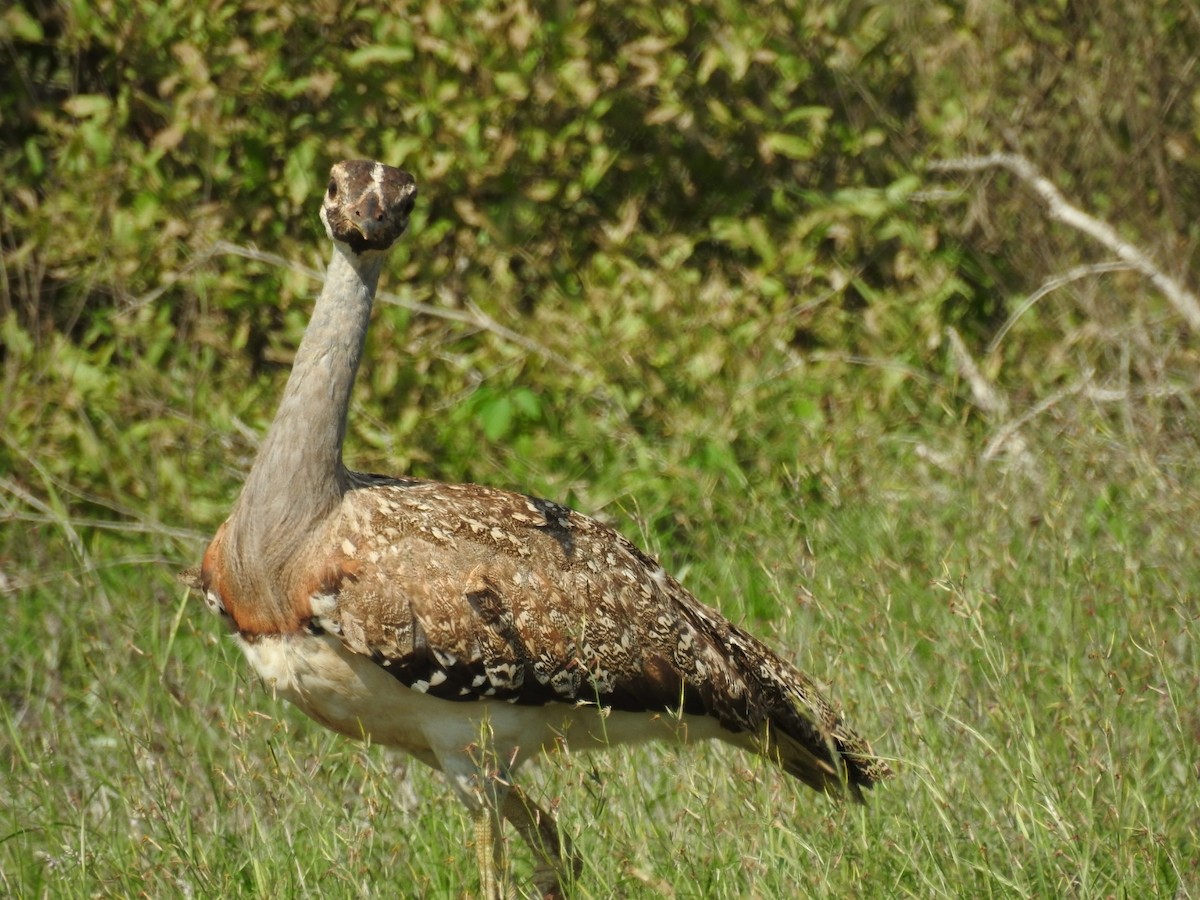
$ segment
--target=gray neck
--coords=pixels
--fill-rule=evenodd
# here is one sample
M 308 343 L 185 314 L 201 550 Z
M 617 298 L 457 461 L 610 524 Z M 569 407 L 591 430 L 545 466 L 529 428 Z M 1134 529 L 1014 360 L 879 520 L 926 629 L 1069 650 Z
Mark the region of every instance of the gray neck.
M 376 251 L 358 256 L 343 245 L 336 244 L 323 287 L 301 343 L 276 416 L 262 444 L 229 522 L 233 546 L 259 571 L 278 571 L 298 549 L 302 548 L 312 529 L 337 507 L 348 482 L 341 456 L 350 397 L 364 345 L 373 299 L 385 255 Z

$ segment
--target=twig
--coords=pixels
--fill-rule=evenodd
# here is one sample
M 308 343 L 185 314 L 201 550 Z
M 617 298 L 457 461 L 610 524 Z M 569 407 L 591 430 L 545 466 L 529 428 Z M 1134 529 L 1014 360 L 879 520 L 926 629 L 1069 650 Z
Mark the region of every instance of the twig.
M 1091 381 L 1093 372 L 1089 370 L 1080 378 L 1036 404 L 1024 413 L 1000 427 L 989 442 L 982 455 L 983 460 L 989 460 L 995 458 L 1003 447 L 1022 427 L 1066 398 L 1086 390 Z
M 807 361 L 820 362 L 837 362 L 846 364 L 900 372 L 926 384 L 940 385 L 944 382 L 933 373 L 898 361 L 894 359 L 882 357 L 870 357 L 861 355 L 830 351 L 816 351 L 806 356 Z M 802 364 L 798 361 L 779 370 L 776 376 L 783 375 Z
M 73 529 L 87 529 L 117 532 L 125 534 L 146 534 L 162 536 L 189 543 L 198 543 L 210 537 L 207 533 L 193 529 L 177 528 L 154 522 L 109 520 L 85 517 L 71 517 L 70 522 L 72 530 L 69 535 L 73 548 L 78 552 L 76 545 L 80 535 Z M 34 524 L 62 524 L 63 517 L 43 512 L 36 513 L 0 512 L 0 522 L 22 522 Z M 0 489 L 15 494 L 14 485 L 7 479 L 0 479 Z M 28 504 L 30 495 L 17 495 Z
M 467 311 L 435 306 L 404 298 L 392 292 L 381 291 L 376 295 L 380 301 L 406 309 L 414 313 L 469 325 L 493 334 L 530 352 L 542 356 L 582 377 L 593 378 L 593 373 L 531 339 L 503 326 L 485 313 L 473 301 L 467 301 Z M 233 255 L 285 269 L 319 282 L 324 281 L 324 273 L 276 254 L 219 240 L 212 245 L 211 253 Z M 442 291 L 439 296 L 447 296 L 447 292 Z
M 1124 403 L 1132 400 L 1153 399 L 1163 399 L 1192 396 L 1200 392 L 1200 385 L 1168 384 L 1156 387 L 1130 388 L 1113 388 L 1094 385 L 1089 385 L 1084 392 L 1084 396 L 1096 403 Z
M 1142 250 L 1120 237 L 1111 225 L 1088 214 L 1068 202 L 1056 186 L 1038 172 L 1030 161 L 1020 154 L 995 153 L 984 156 L 935 161 L 928 167 L 934 172 L 975 172 L 995 167 L 1007 169 L 1036 193 L 1047 204 L 1050 217 L 1070 226 L 1091 237 L 1119 257 L 1122 261 L 1148 278 L 1163 294 L 1194 331 L 1200 331 L 1200 300 L 1180 282 L 1168 275 Z
M 969 385 L 975 404 L 986 413 L 996 418 L 1007 417 L 1010 408 L 1008 399 L 985 378 L 958 332 L 951 325 L 946 330 L 946 337 L 957 368 L 961 376 Z M 1019 432 L 1020 424 L 1019 419 L 1008 431 L 1006 426 L 1002 426 L 1003 437 L 993 442 L 996 453 L 1003 444 L 1008 444 L 1012 458 L 1030 471 L 1036 471 L 1036 465 L 1027 442 Z M 994 446 L 989 446 L 983 457 L 989 459 Z
M 209 258 L 220 254 L 231 255 L 254 261 L 262 262 L 275 267 L 287 269 L 317 281 L 324 281 L 324 274 L 317 270 L 288 259 L 278 254 L 260 250 L 255 247 L 248 247 L 221 240 L 217 240 L 203 258 Z
M 0 491 L 8 494 L 44 516 L 45 520 L 58 526 L 65 537 L 72 552 L 86 573 L 95 574 L 99 568 L 87 549 L 85 544 L 69 517 L 34 495 L 9 478 L 0 476 Z M 97 580 L 97 596 L 100 602 L 101 611 L 107 614 L 112 612 L 112 605 L 102 583 Z M 48 475 L 36 461 L 26 457 L 27 461 L 37 469 L 38 473 L 48 480 Z
M 983 375 L 956 329 L 949 325 L 946 329 L 946 336 L 957 367 L 962 377 L 967 381 L 976 405 L 986 412 L 998 416 L 1005 416 L 1009 409 L 1007 399 L 994 388 Z
M 22 458 L 40 474 L 49 492 L 56 498 L 67 498 L 94 506 L 105 507 L 120 518 L 106 519 L 91 517 L 69 516 L 68 523 L 74 529 L 92 529 L 157 535 L 187 543 L 194 543 L 208 538 L 205 533 L 171 526 L 151 517 L 138 507 L 126 505 L 116 499 L 95 494 L 63 480 L 45 470 L 37 460 L 22 448 L 11 441 L 2 439 L 11 451 Z M 59 522 L 58 514 L 41 501 L 33 503 L 26 500 L 26 505 L 38 511 L 30 512 L 0 509 L 0 521 L 22 521 L 53 524 Z M 16 497 L 15 483 L 6 478 L 0 478 L 0 491 L 6 490 Z M 65 509 L 70 505 L 63 502 Z M 75 539 L 79 536 L 73 532 Z
M 1010 316 L 992 339 L 987 348 L 986 355 L 990 356 L 995 353 L 1003 339 L 1019 319 L 1040 299 L 1053 291 L 1070 283 L 1093 275 L 1121 271 L 1129 271 L 1133 268 L 1127 263 L 1109 262 L 1081 265 L 1073 268 L 1044 282 L 1038 289 L 1028 296 Z

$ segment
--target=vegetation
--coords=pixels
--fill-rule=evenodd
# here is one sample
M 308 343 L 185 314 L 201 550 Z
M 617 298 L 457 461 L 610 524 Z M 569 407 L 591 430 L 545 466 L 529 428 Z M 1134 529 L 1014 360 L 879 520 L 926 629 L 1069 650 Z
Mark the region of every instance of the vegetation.
M 1023 154 L 1069 198 L 1154 258 L 1164 274 L 1194 286 L 1200 202 L 1200 12 L 1169 0 L 1020 4 L 631 0 L 621 3 L 308 4 L 303 14 L 274 3 L 30 0 L 0 12 L 6 78 L 0 84 L 0 592 L 12 617 L 0 641 L 0 891 L 17 896 L 471 895 L 475 877 L 466 816 L 433 774 L 331 735 L 266 696 L 212 617 L 173 580 L 227 513 L 281 388 L 328 250 L 315 213 L 328 164 L 347 155 L 380 158 L 414 172 L 423 191 L 411 229 L 388 269 L 352 417 L 347 456 L 358 468 L 519 487 L 603 516 L 669 564 L 699 596 L 761 633 L 820 678 L 900 773 L 860 811 L 804 793 L 766 766 L 718 747 L 563 757 L 544 766 L 541 788 L 587 861 L 580 896 L 1200 896 L 1200 575 L 1194 550 L 1200 507 L 1197 334 L 1151 282 L 1076 229 L 1052 219 L 1035 193 L 1009 172 L 933 173 L 930 162 L 1003 150 Z

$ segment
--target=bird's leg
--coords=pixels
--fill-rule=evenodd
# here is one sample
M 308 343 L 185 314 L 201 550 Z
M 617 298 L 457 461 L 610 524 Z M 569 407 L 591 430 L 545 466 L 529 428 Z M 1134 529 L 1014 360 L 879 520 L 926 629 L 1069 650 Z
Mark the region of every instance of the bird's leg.
M 472 814 L 475 842 L 475 851 L 480 880 L 480 896 L 486 900 L 505 900 L 509 895 L 509 880 L 506 865 L 504 839 L 499 811 L 506 798 L 508 786 L 493 779 L 481 778 L 478 772 L 471 775 L 451 779 L 459 794 Z
M 507 777 L 507 766 L 497 757 L 489 721 L 480 722 L 479 738 L 460 750 L 439 757 L 439 764 L 462 801 L 472 813 L 475 838 L 475 849 L 480 878 L 480 895 L 487 900 L 505 900 L 511 889 L 506 864 L 500 812 L 513 786 Z
M 500 831 L 500 820 L 495 808 L 490 803 L 483 803 L 474 812 L 475 847 L 480 878 L 480 895 L 487 900 L 504 900 L 507 893 L 504 884 L 504 868 L 503 837 Z
M 553 817 L 541 808 L 516 785 L 511 785 L 502 799 L 499 810 L 504 819 L 510 822 L 534 854 L 536 861 L 533 879 L 535 888 L 544 900 L 553 900 L 564 897 L 569 883 L 580 875 L 583 863 L 575 854 L 568 840 L 561 836 Z

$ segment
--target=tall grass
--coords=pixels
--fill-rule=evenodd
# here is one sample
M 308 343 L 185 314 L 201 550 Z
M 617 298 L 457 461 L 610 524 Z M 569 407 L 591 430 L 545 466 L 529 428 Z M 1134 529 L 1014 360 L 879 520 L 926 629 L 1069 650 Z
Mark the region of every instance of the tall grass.
M 858 429 L 827 438 L 857 466 L 833 476 L 840 502 L 807 507 L 785 484 L 732 486 L 742 502 L 719 501 L 723 521 L 688 515 L 702 558 L 645 528 L 639 537 L 672 564 L 682 562 L 691 588 L 762 634 L 831 687 L 851 718 L 897 766 L 898 778 L 876 791 L 865 809 L 840 806 L 799 788 L 769 765 L 720 746 L 559 756 L 529 776 L 535 793 L 550 802 L 587 863 L 577 891 L 583 897 L 966 896 L 1198 897 L 1200 618 L 1188 523 L 1200 520 L 1194 470 L 1164 480 L 1162 469 L 1117 465 L 1114 449 L 1076 444 L 1075 452 L 1109 453 L 1108 471 L 1034 440 L 1037 475 L 997 466 L 940 468 L 897 452 L 887 435 Z M 10 618 L 4 633 L 0 886 L 12 896 L 178 895 L 469 896 L 477 884 L 467 818 L 436 775 L 401 759 L 330 735 L 266 695 L 212 619 L 171 580 L 172 568 L 202 544 L 172 535 L 100 530 L 30 505 L 9 483 L 0 551 Z M 639 519 L 632 497 L 618 521 L 636 537 Z M 751 609 L 775 610 L 771 620 L 745 620 Z M 515 848 L 517 872 L 530 872 L 529 856 Z M 950 429 L 921 438 L 958 440 Z

